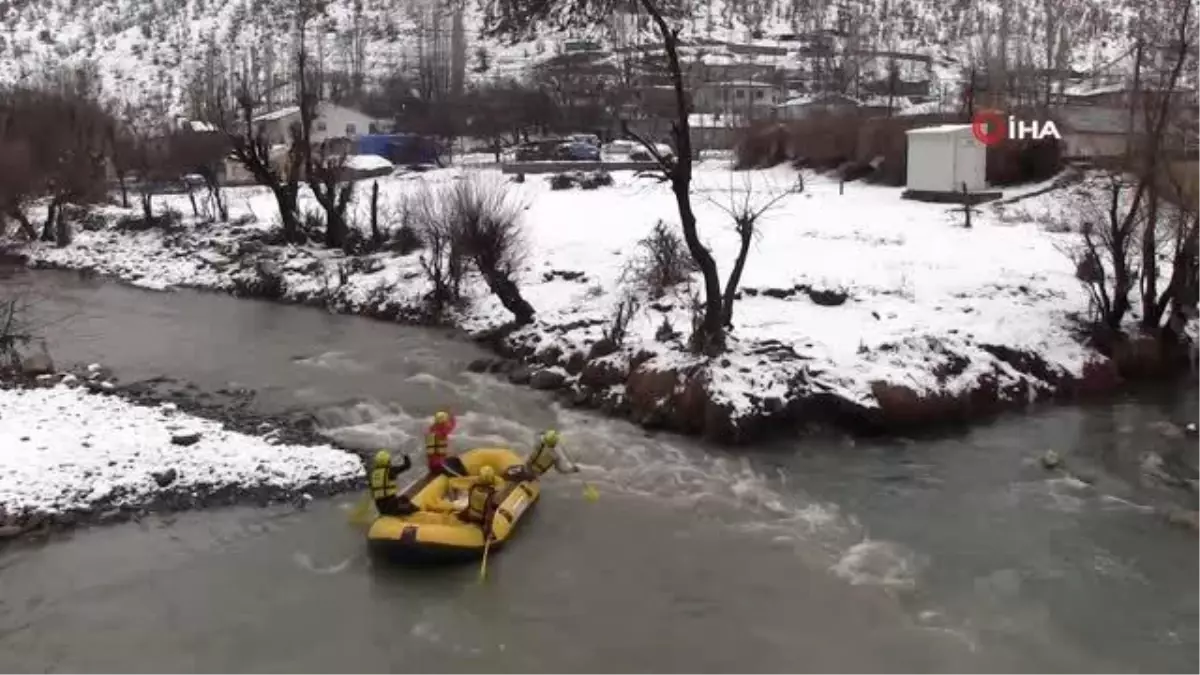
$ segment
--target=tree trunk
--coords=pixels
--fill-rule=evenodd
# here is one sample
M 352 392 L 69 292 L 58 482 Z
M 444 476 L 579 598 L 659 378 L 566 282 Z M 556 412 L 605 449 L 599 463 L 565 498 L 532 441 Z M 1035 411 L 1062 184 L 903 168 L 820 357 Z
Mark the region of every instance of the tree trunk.
M 63 209 L 59 208 L 55 217 L 55 240 L 56 246 L 61 247 L 68 246 L 71 242 L 71 236 L 70 223 L 64 218 Z
M 723 299 L 717 265 L 710 252 L 700 240 L 697 231 L 697 220 L 690 201 L 690 183 L 692 175 L 692 154 L 689 119 L 689 107 L 678 52 L 678 35 L 668 25 L 652 0 L 641 0 L 642 7 L 651 15 L 663 40 L 675 96 L 676 118 L 673 131 L 676 143 L 676 157 L 668 172 L 675 197 L 686 244 L 704 279 L 705 294 L 703 318 L 691 341 L 693 350 L 709 354 L 718 353 L 724 349 Z
M 144 188 L 140 198 L 143 214 L 143 220 L 148 227 L 153 221 L 152 202 L 153 194 Z
M 507 275 L 497 270 L 480 270 L 488 287 L 496 296 L 505 308 L 512 313 L 517 324 L 524 325 L 531 323 L 535 314 L 533 307 L 524 299 L 516 283 Z
M 22 209 L 18 206 L 12 206 L 8 211 L 8 215 L 18 222 L 21 230 L 29 241 L 35 241 L 39 238 L 36 229 L 30 221 Z
M 377 249 L 381 248 L 383 244 L 383 237 L 378 224 L 378 209 L 379 187 L 377 181 L 373 181 L 370 201 L 370 224 L 373 248 Z
M 47 242 L 55 241 L 55 236 L 54 225 L 57 213 L 60 208 L 59 198 L 55 197 L 48 205 L 46 218 L 44 222 L 40 240 Z
M 121 196 L 121 203 L 123 208 L 129 208 L 128 191 L 126 176 L 126 172 L 122 171 L 117 173 L 118 182 Z
M 732 270 L 727 280 L 723 298 L 723 324 L 726 329 L 732 329 L 733 308 L 736 300 L 736 295 L 744 269 L 752 241 L 755 224 L 743 222 L 736 225 L 740 240 L 740 247 Z

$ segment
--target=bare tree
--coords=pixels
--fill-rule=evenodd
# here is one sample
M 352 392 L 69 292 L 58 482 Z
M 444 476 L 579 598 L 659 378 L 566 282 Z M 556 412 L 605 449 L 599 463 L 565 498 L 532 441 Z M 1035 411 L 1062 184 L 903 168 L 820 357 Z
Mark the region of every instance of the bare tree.
M 671 185 L 688 249 L 703 275 L 705 294 L 703 315 L 691 338 L 691 347 L 698 352 L 717 354 L 725 349 L 725 330 L 723 318 L 723 298 L 718 269 L 711 252 L 700 240 L 690 194 L 693 154 L 689 121 L 690 103 L 679 52 L 680 42 L 678 21 L 679 7 L 654 0 L 636 0 L 635 7 L 647 13 L 663 45 L 663 66 L 668 74 L 674 95 L 675 109 L 671 133 L 675 148 L 673 157 L 669 158 L 659 151 L 655 143 L 634 133 L 625 125 L 625 132 L 638 140 L 658 163 Z M 560 26 L 597 25 L 616 10 L 630 8 L 620 0 L 491 0 L 487 7 L 487 17 L 492 33 L 507 35 L 528 35 L 544 22 L 552 22 Z
M 762 218 L 779 205 L 781 201 L 790 195 L 797 194 L 804 190 L 803 174 L 798 175 L 796 183 L 784 189 L 769 188 L 764 192 L 756 191 L 751 173 L 741 174 L 743 183 L 741 191 L 731 185 L 728 204 L 713 200 L 714 204 L 726 212 L 733 222 L 735 230 L 739 238 L 739 250 L 729 276 L 726 281 L 722 299 L 722 319 L 726 329 L 732 329 L 733 309 L 751 245 L 757 234 L 757 227 Z
M 1168 174 L 1170 168 L 1165 157 L 1171 123 L 1178 106 L 1180 76 L 1190 59 L 1194 61 L 1195 29 L 1193 17 L 1193 0 L 1176 0 L 1173 13 L 1176 23 L 1171 34 L 1170 56 L 1164 71 L 1159 74 L 1148 91 L 1134 90 L 1133 100 L 1141 99 L 1146 137 L 1134 159 L 1138 182 L 1137 195 L 1145 194 L 1145 224 L 1142 232 L 1141 323 L 1142 329 L 1149 332 L 1157 331 L 1176 287 L 1172 282 L 1160 296 L 1158 288 L 1160 244 L 1159 239 L 1163 175 Z M 1186 225 L 1188 218 L 1184 216 L 1183 221 L 1176 224 L 1176 247 L 1181 237 L 1187 240 Z M 1138 209 L 1142 205 L 1136 199 L 1131 209 Z

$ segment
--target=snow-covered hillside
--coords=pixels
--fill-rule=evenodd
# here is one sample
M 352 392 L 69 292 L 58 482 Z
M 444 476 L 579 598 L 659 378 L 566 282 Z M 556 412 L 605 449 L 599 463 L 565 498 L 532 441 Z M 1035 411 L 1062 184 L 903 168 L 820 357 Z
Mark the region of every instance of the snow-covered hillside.
M 106 95 L 130 101 L 161 94 L 177 109 L 182 108 L 182 91 L 207 54 L 217 53 L 229 69 L 241 69 L 252 57 L 261 69 L 274 62 L 276 72 L 286 71 L 289 38 L 287 0 L 0 0 L 0 82 L 28 81 L 58 64 L 95 64 Z M 951 72 L 972 54 L 980 54 L 1006 24 L 1014 60 L 1025 54 L 1036 66 L 1045 64 L 1047 14 L 1069 48 L 1065 61 L 1081 72 L 1093 71 L 1127 51 L 1131 23 L 1165 1 L 1099 0 L 831 0 L 683 0 L 694 5 L 682 29 L 686 39 L 796 46 L 778 38 L 815 30 L 841 31 L 840 41 L 882 50 L 931 54 L 943 72 Z M 357 60 L 368 82 L 411 68 L 416 62 L 418 45 L 451 42 L 452 14 L 431 4 L 441 0 L 333 0 L 311 34 L 326 71 L 349 71 Z M 535 40 L 507 45 L 485 36 L 483 0 L 468 0 L 463 19 L 467 80 L 493 78 L 519 73 L 529 65 L 561 51 L 567 38 L 589 38 L 610 49 L 652 39 L 649 25 L 637 17 L 614 15 L 609 24 L 572 35 L 542 31 Z

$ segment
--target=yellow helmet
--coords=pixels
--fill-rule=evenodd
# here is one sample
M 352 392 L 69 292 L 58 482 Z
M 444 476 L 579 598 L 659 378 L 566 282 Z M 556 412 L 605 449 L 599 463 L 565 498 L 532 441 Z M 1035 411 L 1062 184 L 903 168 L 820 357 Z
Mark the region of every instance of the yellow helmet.
M 484 465 L 479 472 L 479 479 L 486 483 L 492 483 L 495 479 L 495 472 L 493 467 Z
M 444 424 L 448 423 L 449 419 L 449 414 L 444 411 L 439 411 L 435 413 L 433 419 L 435 424 Z
M 374 460 L 375 466 L 383 466 L 391 463 L 391 454 L 386 450 L 379 450 L 375 455 Z
M 553 448 L 558 445 L 560 438 L 559 432 L 553 429 L 549 429 L 543 433 L 542 438 L 543 443 L 549 447 Z

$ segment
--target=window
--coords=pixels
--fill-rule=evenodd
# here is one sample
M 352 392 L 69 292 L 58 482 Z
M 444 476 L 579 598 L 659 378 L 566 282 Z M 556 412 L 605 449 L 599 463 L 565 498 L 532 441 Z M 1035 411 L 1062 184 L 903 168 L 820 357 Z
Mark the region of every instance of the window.
M 316 130 L 322 132 L 326 131 L 326 123 L 321 120 L 317 120 L 315 124 Z
M 761 90 L 759 90 L 755 92 L 755 98 L 759 100 L 763 99 L 764 97 L 765 92 Z
M 348 123 L 346 126 L 346 135 L 356 135 L 356 125 L 352 123 Z
M 745 90 L 738 89 L 736 92 L 735 97 L 737 99 L 743 99 L 747 96 Z

